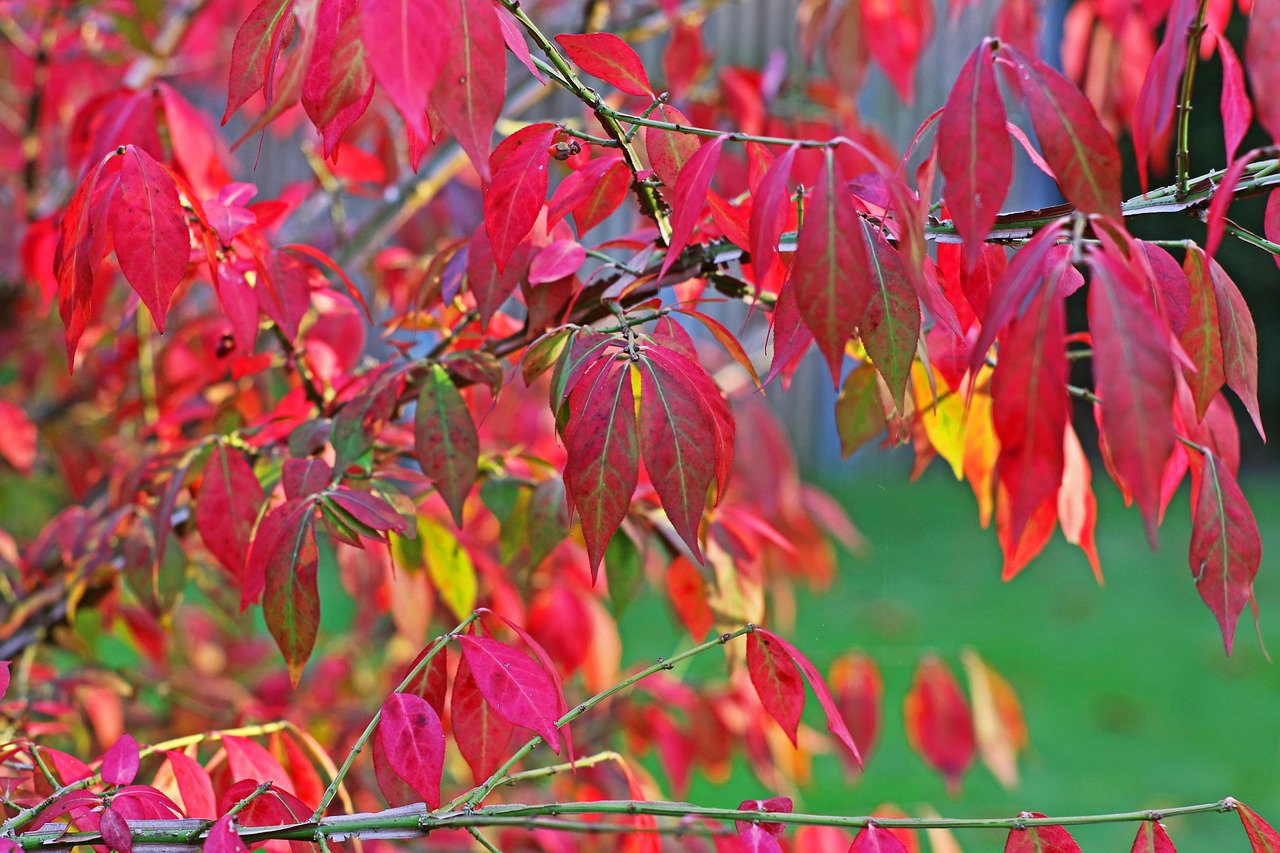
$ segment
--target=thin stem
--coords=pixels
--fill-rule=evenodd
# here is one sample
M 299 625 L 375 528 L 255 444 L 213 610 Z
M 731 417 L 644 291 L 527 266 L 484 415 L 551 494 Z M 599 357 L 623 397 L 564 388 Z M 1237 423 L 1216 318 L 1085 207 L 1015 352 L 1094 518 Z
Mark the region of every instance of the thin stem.
M 1176 165 L 1178 198 L 1184 196 L 1188 190 L 1188 177 L 1190 164 L 1189 145 L 1189 133 L 1192 93 L 1199 52 L 1199 42 L 1204 31 L 1208 0 L 1199 0 L 1195 21 L 1187 30 L 1187 57 L 1176 107 L 1177 117 L 1176 139 L 1177 143 L 1175 161 Z
M 610 761 L 624 762 L 623 756 L 612 750 L 607 750 L 574 761 L 555 764 L 507 775 L 498 782 L 498 786 L 512 786 L 519 783 L 549 777 L 567 771 L 575 771 Z
M 559 74 L 558 82 L 566 84 L 569 91 L 595 113 L 607 135 L 617 142 L 625 164 L 633 176 L 633 188 L 645 212 L 657 225 L 662 242 L 668 243 L 671 235 L 671 226 L 665 207 L 654 188 L 638 181 L 637 177 L 644 167 L 634 147 L 619 123 L 612 108 L 608 107 L 600 95 L 581 81 L 572 67 L 556 47 L 520 7 L 518 0 L 499 0 L 523 27 Z
M 489 853 L 502 853 L 502 851 L 486 839 L 477 827 L 472 826 L 467 828 L 470 835 Z
M 1224 224 L 1226 232 L 1249 244 L 1262 249 L 1273 255 L 1280 256 L 1280 244 L 1267 239 L 1227 219 Z
M 313 821 L 319 821 L 334 798 L 343 780 L 379 722 L 381 713 L 380 708 L 372 717 L 370 721 L 351 749 L 329 785 L 313 815 Z M 392 693 L 399 693 L 408 687 L 445 645 L 479 618 L 478 613 L 473 612 L 450 632 L 437 638 L 423 657 L 409 672 Z
M 656 663 L 636 673 L 604 691 L 596 694 L 572 709 L 556 722 L 557 729 L 576 719 L 584 713 L 617 693 L 658 672 L 672 669 L 675 664 L 719 646 L 723 646 L 737 637 L 754 632 L 757 626 L 749 624 L 732 632 L 723 634 L 716 638 L 693 647 L 669 659 L 661 659 Z M 544 740 L 539 736 L 534 736 L 510 757 L 486 782 L 443 807 L 442 811 L 449 811 L 458 807 L 473 808 L 479 803 L 496 787 L 502 783 L 512 767 Z

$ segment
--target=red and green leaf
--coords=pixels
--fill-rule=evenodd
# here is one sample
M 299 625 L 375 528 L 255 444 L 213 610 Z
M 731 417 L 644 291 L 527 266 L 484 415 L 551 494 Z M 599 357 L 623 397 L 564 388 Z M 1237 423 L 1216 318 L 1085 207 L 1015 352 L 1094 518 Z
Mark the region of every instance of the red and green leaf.
M 504 38 L 490 0 L 432 0 L 429 5 L 432 9 L 447 10 L 452 27 L 447 30 L 438 23 L 428 24 L 437 31 L 436 39 L 444 39 L 436 48 L 445 58 L 431 96 L 431 103 L 484 182 L 491 179 L 489 164 L 492 134 L 504 102 L 506 89 L 506 55 Z
M 474 421 L 461 395 L 443 367 L 435 363 L 424 377 L 415 414 L 415 453 L 425 476 L 433 482 L 457 525 L 461 526 L 463 506 L 478 473 L 479 441 Z
M 1237 620 L 1244 607 L 1253 597 L 1252 583 L 1257 574 L 1261 559 L 1261 540 L 1254 515 L 1232 473 L 1214 453 L 1205 452 L 1200 477 L 1198 497 L 1194 503 L 1190 552 L 1190 563 L 1197 590 L 1219 622 L 1227 653 L 1230 653 Z
M 805 700 L 804 684 L 795 663 L 784 648 L 767 637 L 761 638 L 754 632 L 747 636 L 747 652 L 746 657 L 748 672 L 764 709 L 776 720 L 793 744 L 797 744 L 797 732 Z
M 620 90 L 629 94 L 646 97 L 653 96 L 652 88 L 640 59 L 633 49 L 617 36 L 607 32 L 596 32 L 577 35 L 568 34 L 556 35 L 555 40 L 574 63 L 588 73 L 613 85 Z

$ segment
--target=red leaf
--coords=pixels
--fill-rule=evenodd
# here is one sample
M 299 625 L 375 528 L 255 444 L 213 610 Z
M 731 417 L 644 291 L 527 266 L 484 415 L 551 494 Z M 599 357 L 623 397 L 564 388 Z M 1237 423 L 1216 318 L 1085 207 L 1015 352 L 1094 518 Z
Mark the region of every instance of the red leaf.
M 695 641 L 701 641 L 713 625 L 713 616 L 707 599 L 706 582 L 698 568 L 681 553 L 672 560 L 667 570 L 666 585 L 668 595 L 679 619 Z
M 859 744 L 862 752 L 868 754 L 874 747 L 880 730 L 883 683 L 878 669 L 873 659 L 863 653 L 847 653 L 833 661 L 828 677 L 841 717 L 845 722 L 855 743 Z
M 1154 821 L 1144 821 L 1140 825 L 1130 853 L 1177 853 L 1176 849 L 1161 823 Z
M 932 26 L 932 3 L 927 0 L 896 0 L 892 2 L 861 2 L 862 33 L 868 52 L 881 68 L 904 102 L 912 103 L 914 99 L 914 79 L 917 63 Z
M 631 186 L 633 176 L 620 156 L 600 161 L 608 164 L 594 185 L 590 187 L 590 194 L 570 208 L 580 236 L 585 234 L 613 214 L 626 198 Z M 590 179 L 584 174 L 583 178 L 584 182 Z M 579 174 L 586 173 L 585 168 Z
M 504 271 L 515 248 L 531 230 L 545 201 L 548 186 L 549 144 L 557 129 L 553 125 L 543 123 L 524 128 L 502 142 L 491 159 L 491 167 L 494 171 L 493 181 L 484 194 L 484 214 L 485 230 L 493 247 L 493 257 L 499 271 Z
M 905 258 L 892 247 L 877 228 L 863 225 L 870 244 L 870 274 L 872 285 L 872 297 L 859 326 L 859 335 L 868 355 L 888 387 L 890 398 L 899 411 L 904 411 L 906 391 L 921 331 L 921 315 L 920 302 L 907 274 Z
M 957 231 L 963 240 L 968 269 L 972 270 L 980 257 L 984 242 L 1006 197 L 1012 179 L 1013 151 L 1006 127 L 1006 115 L 993 69 L 991 40 L 987 39 L 966 61 L 948 97 L 938 128 L 938 165 L 946 181 L 944 196 Z
M 1220 625 L 1227 653 L 1230 654 L 1237 620 L 1246 603 L 1253 597 L 1252 584 L 1260 566 L 1261 544 L 1255 517 L 1231 472 L 1212 451 L 1204 455 L 1198 496 L 1193 509 L 1190 563 L 1198 592 L 1214 614 Z
M 480 692 L 465 655 L 458 667 L 454 680 L 451 699 L 451 713 L 452 729 L 459 751 L 470 766 L 475 784 L 481 784 L 497 770 L 510 753 L 509 747 L 514 725 L 495 712 Z
M 165 753 L 175 780 L 185 813 L 188 817 L 211 819 L 217 815 L 217 804 L 210 776 L 206 769 L 195 760 L 178 751 L 169 751 Z
M 691 238 L 694 229 L 701 220 L 712 178 L 718 164 L 723 137 L 716 137 L 701 147 L 687 159 L 677 175 L 673 195 L 672 233 L 659 276 L 664 276 Z
M 1236 187 L 1247 165 L 1258 152 L 1252 150 L 1231 163 L 1215 189 L 1206 218 L 1207 230 L 1204 248 L 1205 253 L 1211 257 L 1215 254 L 1225 233 L 1227 211 L 1234 197 Z
M 826 683 L 816 668 L 802 653 L 786 640 L 764 629 L 757 629 L 755 633 L 759 633 L 779 645 L 792 659 L 805 675 L 827 717 L 827 725 L 832 734 L 847 747 L 854 761 L 861 767 L 862 760 L 857 747 L 852 739 Z
M 1280 44 L 1280 5 L 1272 0 L 1259 0 L 1252 5 L 1245 46 L 1245 62 L 1253 92 L 1257 95 L 1255 107 L 1258 121 L 1272 138 L 1273 142 L 1280 141 L 1280 102 L 1269 94 L 1280 90 L 1280 64 L 1275 61 L 1276 44 Z
M 797 745 L 797 731 L 805 700 L 804 686 L 795 663 L 782 647 L 774 643 L 768 638 L 759 639 L 754 631 L 747 638 L 747 667 L 753 685 L 765 710 L 777 721 L 793 744 Z
M 1260 436 L 1265 440 L 1257 395 L 1258 370 L 1257 335 L 1253 320 L 1247 304 L 1235 284 L 1215 259 L 1208 258 L 1208 268 L 1216 299 L 1219 328 L 1221 335 L 1226 382 L 1240 398 L 1249 414 Z
M 752 811 L 791 814 L 794 806 L 791 797 L 780 796 L 766 799 L 744 800 L 737 807 L 739 811 Z M 747 821 L 735 821 L 735 827 L 741 835 L 749 828 L 755 827 L 773 838 L 781 837 L 786 825 L 778 822 L 760 821 L 755 820 Z
M 1058 72 L 1039 60 L 1008 47 L 1017 64 L 1021 87 L 1044 157 L 1054 172 L 1064 196 L 1082 213 L 1098 213 L 1119 221 L 1121 214 L 1120 158 L 1115 140 L 1101 123 L 1088 99 Z
M 527 251 L 525 247 L 517 247 L 514 256 L 514 262 L 508 262 L 504 270 L 500 271 L 497 267 L 490 240 L 482 224 L 473 233 L 468 243 L 466 253 L 466 277 L 467 287 L 474 296 L 481 323 L 486 327 L 500 308 L 515 290 L 526 270 Z
M 301 88 L 301 104 L 323 138 L 323 151 L 325 159 L 334 159 L 343 134 L 367 109 L 374 93 L 374 77 L 361 34 L 360 11 L 352 0 L 322 0 L 317 7 L 315 20 L 316 44 Z
M 290 342 L 296 341 L 302 319 L 311 306 L 310 274 L 301 261 L 289 254 L 272 249 L 264 257 L 255 256 L 255 266 L 260 277 L 254 289 L 260 309 L 275 323 Z
M 293 10 L 293 0 L 262 0 L 251 12 L 237 32 L 232 48 L 227 103 L 221 122 L 225 125 L 230 116 L 247 100 L 260 89 L 270 93 L 270 84 L 282 46 L 283 36 Z M 268 93 L 267 104 L 272 102 Z
M 1220 101 L 1220 108 L 1224 124 L 1224 135 L 1228 163 L 1234 159 L 1253 118 L 1253 107 L 1246 90 L 1243 71 L 1234 49 L 1226 38 L 1215 33 L 1216 42 L 1223 65 L 1223 85 Z
M 862 318 L 872 295 L 872 285 L 868 275 L 868 260 L 860 219 L 835 163 L 828 152 L 818 175 L 814 193 L 808 200 L 792 266 L 790 280 L 801 315 L 827 361 L 835 386 L 839 381 L 846 343 Z
M 630 363 L 615 361 L 611 351 L 592 363 L 569 394 L 569 419 L 565 437 L 567 460 L 564 474 L 566 489 L 579 515 L 594 579 L 609 540 L 627 514 L 638 477 L 638 441 Z
M 266 496 L 253 470 L 240 451 L 231 449 L 222 442 L 216 442 L 203 470 L 202 483 L 196 502 L 196 525 L 204 544 L 236 581 L 244 576 L 253 528 Z
M 1022 829 L 1012 829 L 1007 837 L 1004 853 L 1080 853 L 1080 848 L 1066 829 L 1061 826 L 1035 826 Z M 1031 818 L 1043 818 L 1044 814 L 1034 813 L 1023 813 L 1020 817 Z
M 466 153 L 483 181 L 490 181 L 489 159 L 492 133 L 505 99 L 506 79 L 506 56 L 504 39 L 490 0 L 433 0 L 431 8 L 452 7 L 450 14 L 455 26 L 441 49 L 446 58 L 431 97 L 431 102 L 443 122 Z
M 497 713 L 512 724 L 534 730 L 558 755 L 561 745 L 561 739 L 551 709 L 561 708 L 562 698 L 552 678 L 544 668 L 526 655 L 496 640 L 463 635 L 457 638 L 481 694 Z
M 740 845 L 739 849 L 747 853 L 783 853 L 783 849 L 774 835 L 764 829 L 762 825 L 740 822 L 738 841 Z
M 452 42 L 466 38 L 458 29 L 456 6 L 452 3 L 433 0 L 362 0 L 359 9 L 360 32 L 365 54 L 373 75 L 414 135 L 423 140 L 431 135 L 426 123 L 427 97 L 441 74 Z
M 111 207 L 110 222 L 115 251 L 123 274 L 150 312 L 159 331 L 163 333 L 168 306 L 173 293 L 184 276 L 190 255 L 190 236 L 174 182 L 163 167 L 142 150 L 128 145 L 122 157 L 119 191 Z
M 701 146 L 700 137 L 654 127 L 646 127 L 644 132 L 645 150 L 655 174 L 668 187 L 674 187 L 679 173 L 684 164 Z M 682 126 L 691 126 L 690 120 L 676 108 L 662 103 L 651 117 L 659 120 Z
M 893 831 L 869 823 L 857 835 L 848 849 L 848 853 L 908 853 L 908 849 Z
M 726 350 L 735 361 L 746 370 L 756 384 L 760 386 L 760 381 L 752 361 L 736 336 L 717 320 L 703 313 L 691 308 L 680 308 L 676 310 L 685 315 L 697 319 Z
M 0 399 L 0 458 L 4 459 L 21 473 L 28 474 L 32 472 L 36 455 L 37 428 L 20 406 Z
M 121 735 L 103 755 L 100 775 L 105 784 L 120 786 L 127 786 L 133 782 L 139 767 L 139 746 L 131 735 L 126 733 Z
M 725 493 L 733 467 L 736 428 L 731 409 L 722 392 L 706 369 L 696 359 L 687 357 L 671 347 L 650 346 L 645 349 L 644 356 L 648 361 L 661 363 L 669 376 L 681 380 L 699 406 L 705 417 L 715 460 L 715 475 L 718 490 L 716 501 Z
M 494 11 L 499 23 L 506 46 L 523 66 L 529 71 L 531 75 L 541 83 L 545 84 L 545 78 L 534 62 L 522 29 L 500 6 L 494 5 Z
M 541 284 L 553 282 L 575 273 L 580 269 L 586 258 L 586 249 L 575 240 L 555 240 L 539 251 L 533 258 L 530 264 L 527 279 L 530 284 Z
M 1071 410 L 1067 393 L 1068 368 L 1065 343 L 1066 319 L 1064 299 L 1057 292 L 1055 275 L 1033 296 L 1023 315 L 1008 325 L 1001 336 L 1000 355 L 991 384 L 993 426 L 1000 443 L 998 475 L 1010 498 L 1010 536 L 1018 541 L 1034 510 L 1057 493 L 1064 471 L 1064 434 Z
M 920 660 L 904 704 L 904 724 L 909 742 L 928 764 L 943 775 L 952 794 L 958 792 L 961 778 L 972 763 L 976 748 L 973 721 L 969 706 L 954 677 L 946 665 L 935 656 L 929 655 Z
M 119 853 L 132 853 L 132 837 L 126 819 L 112 806 L 108 805 L 102 811 L 99 819 L 98 830 L 108 848 Z
M 788 181 L 798 148 L 793 144 L 772 163 L 752 193 L 752 205 L 750 223 L 750 252 L 758 280 L 765 276 L 777 255 L 778 241 L 785 229 L 791 205 L 790 191 Z
M 1183 375 L 1194 399 L 1197 421 L 1202 420 L 1210 404 L 1226 381 L 1216 295 L 1203 252 L 1198 247 L 1189 246 L 1184 260 L 1183 268 L 1189 289 L 1189 310 L 1186 325 L 1179 339 L 1194 368 L 1190 365 L 1183 365 Z
M 347 293 L 361 308 L 366 318 L 372 321 L 372 315 L 361 291 L 334 260 L 320 250 L 308 245 L 295 243 L 281 246 L 279 250 L 301 255 L 313 266 L 318 269 L 327 270 L 337 275 Z
M 415 413 L 415 454 L 426 477 L 432 481 L 441 497 L 449 508 L 455 524 L 461 527 L 465 500 L 478 474 L 479 443 L 477 431 L 466 403 L 443 367 L 435 363 L 424 378 Z
M 10 669 L 11 661 L 0 661 L 0 699 L 6 694 L 10 683 L 11 674 Z
M 440 720 L 433 708 L 423 699 L 413 694 L 393 693 L 383 702 L 377 733 L 390 768 L 415 791 L 431 809 L 439 808 L 440 803 L 440 789 L 445 749 L 445 737 Z
M 1174 393 L 1173 363 L 1168 348 L 1168 333 L 1153 304 L 1149 288 L 1138 282 L 1130 269 L 1103 252 L 1091 252 L 1090 263 L 1094 273 L 1088 296 L 1088 312 L 1094 347 L 1093 367 L 1097 391 L 1103 402 L 1101 408 L 1101 431 L 1110 449 L 1118 478 L 1134 497 L 1146 522 L 1149 541 L 1155 548 L 1162 475 L 1176 440 L 1170 417 Z
M 1044 227 L 1014 255 L 1005 272 L 993 285 L 982 320 L 982 329 L 971 351 L 969 369 L 975 376 L 985 361 L 989 350 L 997 335 L 1021 310 L 1033 290 L 1039 283 L 1043 275 L 1046 259 L 1063 233 L 1064 220 L 1056 220 Z
M 652 96 L 652 89 L 640 59 L 633 49 L 617 36 L 603 32 L 578 35 L 562 34 L 554 38 L 573 62 L 589 74 L 610 83 L 623 92 L 638 96 Z
M 249 849 L 243 842 L 233 826 L 231 816 L 224 816 L 215 821 L 205 838 L 202 849 L 210 853 L 249 853 Z
M 263 613 L 268 628 L 289 666 L 291 682 L 296 686 L 314 645 L 318 628 L 319 604 L 316 573 L 318 561 L 314 528 L 314 501 L 310 498 L 295 498 L 272 511 L 260 526 L 249 556 L 249 574 L 243 592 L 249 594 L 252 584 L 262 583 Z M 266 522 L 278 513 L 279 521 L 271 525 Z M 242 605 L 247 601 L 242 594 Z
M 1255 812 L 1242 803 L 1236 802 L 1235 805 L 1249 840 L 1253 853 L 1277 853 L 1280 849 L 1280 834 Z
M 268 780 L 272 781 L 275 786 L 290 793 L 294 792 L 292 784 L 283 768 L 267 749 L 250 739 L 233 735 L 223 737 L 223 742 L 232 779 L 237 782 L 251 781 L 255 783 Z M 228 793 L 223 791 L 224 799 Z
M 96 207 L 93 203 L 101 191 L 99 180 L 105 165 L 100 164 L 79 184 L 61 218 L 54 259 L 54 273 L 58 283 L 58 309 L 66 331 L 66 347 L 69 366 L 74 369 L 76 347 L 90 317 L 95 274 L 105 251 L 101 246 L 107 223 L 95 214 Z

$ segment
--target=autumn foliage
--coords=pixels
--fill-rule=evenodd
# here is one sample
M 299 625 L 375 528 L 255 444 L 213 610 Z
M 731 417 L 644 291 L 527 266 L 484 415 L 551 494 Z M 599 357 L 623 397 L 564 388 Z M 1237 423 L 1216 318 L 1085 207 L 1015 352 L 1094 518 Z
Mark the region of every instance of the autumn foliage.
M 137 843 L 202 844 L 218 853 L 428 836 L 427 845 L 512 849 L 919 851 L 918 829 L 1007 828 L 1006 851 L 1077 851 L 1069 823 L 1039 814 L 949 824 L 882 808 L 872 817 L 798 815 L 785 795 L 743 802 L 736 810 L 678 803 L 695 768 L 717 779 L 743 754 L 767 789 L 789 791 L 788 756 L 826 747 L 854 774 L 873 753 L 885 707 L 901 704 L 911 745 L 954 791 L 977 761 L 1012 788 L 1028 735 L 1014 687 L 975 653 L 965 654 L 963 684 L 940 657 L 922 655 L 907 695 L 886 697 L 875 660 L 858 652 L 818 662 L 784 638 L 772 605 L 796 582 L 824 587 L 835 568 L 833 540 L 856 543 L 857 531 L 831 499 L 802 482 L 783 433 L 761 396 L 784 393 L 803 356 L 816 349 L 839 392 L 834 418 L 846 456 L 868 444 L 911 445 L 919 472 L 936 457 L 972 486 L 983 526 L 993 523 L 1010 580 L 1061 530 L 1101 579 L 1093 484 L 1099 465 L 1141 515 L 1153 547 L 1165 509 L 1190 477 L 1190 575 L 1230 650 L 1262 559 L 1257 525 L 1237 479 L 1241 456 L 1232 395 L 1260 434 L 1257 333 L 1245 298 L 1214 255 L 1228 236 L 1280 253 L 1280 179 L 1274 147 L 1239 151 L 1253 121 L 1280 143 L 1280 1 L 1075 2 L 1066 18 L 1062 71 L 1039 56 L 1039 5 L 1006 0 L 933 113 L 900 151 L 856 107 L 873 65 L 899 98 L 911 102 L 922 47 L 967 5 L 809 0 L 798 4 L 799 61 L 762 69 L 716 65 L 703 41 L 701 4 L 667 1 L 606 31 L 550 0 L 217 0 L 206 2 L 3 5 L 3 239 L 0 290 L 0 472 L 33 500 L 0 523 L 6 720 L 0 849 L 33 848 L 54 837 L 126 853 Z M 688 636 L 676 657 L 624 673 L 615 619 L 645 586 L 664 594 Z M 1195 68 L 1221 62 L 1226 162 L 1191 165 L 1187 126 Z M 138 702 L 78 634 L 87 614 L 139 656 Z M 1065 199 L 1057 208 L 1008 212 L 1016 165 L 1045 173 Z M 1135 238 L 1134 217 L 1190 213 L 1208 223 L 1203 243 Z M 1162 813 L 1237 810 L 1253 850 L 1280 850 L 1280 835 L 1231 799 Z M 1271 192 L 1263 235 L 1228 218 L 1234 197 Z M 691 683 L 670 672 L 684 659 L 724 648 L 723 676 Z M 1141 815 L 1134 850 L 1174 850 L 1155 812 Z M 554 89 L 574 97 L 572 113 L 535 121 L 532 104 Z M 1145 194 L 1123 198 L 1121 147 L 1132 146 Z M 1242 58 L 1222 34 L 1235 17 L 1248 29 Z M 657 34 L 661 61 L 645 64 L 634 47 Z M 655 752 L 659 778 L 634 760 Z

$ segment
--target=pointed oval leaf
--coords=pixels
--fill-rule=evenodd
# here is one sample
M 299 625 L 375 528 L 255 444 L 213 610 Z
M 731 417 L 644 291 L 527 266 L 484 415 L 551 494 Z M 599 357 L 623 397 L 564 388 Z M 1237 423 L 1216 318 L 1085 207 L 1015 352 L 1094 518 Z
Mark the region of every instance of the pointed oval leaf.
M 1222 62 L 1223 80 L 1220 107 L 1224 125 L 1224 138 L 1228 163 L 1234 159 L 1253 118 L 1253 105 L 1247 93 L 1243 69 L 1232 45 L 1224 36 L 1217 34 L 1215 39 Z
M 920 660 L 904 704 L 904 724 L 909 742 L 928 764 L 944 776 L 951 793 L 957 792 L 963 775 L 972 763 L 976 749 L 972 716 L 969 706 L 949 668 L 937 656 L 929 655 Z
M 502 717 L 512 724 L 533 730 L 558 754 L 561 746 L 561 738 L 553 715 L 563 700 L 552 678 L 544 668 L 527 655 L 494 639 L 465 635 L 457 637 L 478 689 L 490 706 Z
M 174 291 L 183 279 L 191 253 L 189 232 L 174 181 L 167 171 L 144 151 L 134 146 L 127 146 L 122 158 L 119 189 L 110 212 L 112 238 L 122 273 L 150 312 L 159 331 L 163 333 L 168 306 Z
M 296 686 L 313 648 L 317 634 L 320 608 L 317 583 L 318 554 L 316 549 L 314 503 L 310 497 L 289 500 L 272 512 L 281 514 L 278 523 L 269 527 L 264 519 L 258 534 L 270 533 L 261 544 L 256 537 L 249 558 L 251 576 L 262 578 L 263 614 L 268 628 L 288 666 L 292 683 Z
M 988 38 L 966 61 L 948 97 L 938 128 L 938 166 L 946 180 L 944 195 L 956 228 L 962 239 L 968 268 L 972 269 L 981 255 L 981 250 L 1007 194 L 1012 178 L 1013 150 L 1006 127 L 1006 115 L 994 72 L 990 40 Z
M 204 841 L 202 849 L 208 853 L 249 853 L 249 849 L 242 840 L 233 826 L 233 816 L 224 816 L 216 820 L 210 828 Z
M 873 824 L 869 824 L 863 828 L 859 832 L 848 849 L 848 853 L 909 853 L 908 849 L 893 831 Z
M 176 750 L 172 750 L 165 753 L 179 793 L 187 817 L 211 819 L 217 815 L 217 803 L 211 779 L 207 770 L 195 760 Z
M 480 784 L 490 777 L 510 754 L 509 744 L 515 727 L 491 707 L 480 692 L 465 656 L 460 662 L 455 676 L 450 700 L 452 730 L 459 750 L 471 769 L 475 783 Z
M 1189 289 L 1189 308 L 1187 322 L 1178 340 L 1195 368 L 1184 364 L 1183 374 L 1195 403 L 1197 419 L 1202 421 L 1210 404 L 1226 381 L 1217 299 L 1204 254 L 1198 247 L 1190 246 L 1187 251 L 1183 266 Z
M 135 739 L 126 733 L 121 735 L 109 749 L 104 753 L 100 772 L 103 782 L 111 785 L 122 786 L 130 785 L 136 776 L 139 765 L 139 748 Z
M 1280 849 L 1280 834 L 1255 812 L 1242 803 L 1236 802 L 1235 805 L 1251 846 L 1253 853 L 1277 853 Z
M 846 653 L 833 662 L 828 674 L 828 680 L 841 716 L 862 753 L 869 755 L 876 743 L 881 725 L 881 708 L 883 697 L 883 684 L 878 667 L 870 656 L 862 653 Z
M 1257 574 L 1261 559 L 1261 543 L 1256 520 L 1232 473 L 1212 452 L 1205 454 L 1198 495 L 1193 512 L 1190 563 L 1197 590 L 1219 622 L 1226 650 L 1230 654 L 1237 620 L 1246 603 L 1253 598 L 1252 583 Z
M 749 225 L 751 258 L 758 280 L 766 275 L 777 256 L 778 242 L 785 228 L 791 206 L 789 179 L 798 148 L 793 144 L 770 165 L 757 186 L 752 192 L 752 205 Z
M 264 0 L 255 6 L 237 32 L 232 46 L 227 104 L 221 122 L 225 125 L 230 116 L 247 100 L 266 85 L 273 73 L 282 47 L 283 33 L 294 6 L 293 0 Z
M 1130 853 L 1177 853 L 1176 849 L 1161 823 L 1154 821 L 1144 821 L 1140 825 L 1133 844 Z
M 862 761 L 858 748 L 851 737 L 829 688 L 818 670 L 796 647 L 777 635 L 764 629 L 755 631 L 777 644 L 789 655 L 806 677 L 826 715 L 828 729 L 848 750 L 854 761 L 861 767 Z
M 582 532 L 586 543 L 593 580 L 609 541 L 627 514 L 638 479 L 639 449 L 630 362 L 615 362 L 610 350 L 588 367 L 569 395 L 569 418 L 566 435 L 567 460 L 564 473 L 566 489 L 581 519 Z
M 237 582 L 244 576 L 252 532 L 265 494 L 252 468 L 241 452 L 219 442 L 214 444 L 203 471 L 202 484 L 196 500 L 196 527 L 207 548 Z
M 870 301 L 872 288 L 868 273 L 868 259 L 860 219 L 833 159 L 828 155 L 821 166 L 814 193 L 808 200 L 789 279 L 801 314 L 829 366 L 834 386 L 838 387 L 846 344 L 863 316 Z
M 445 749 L 445 737 L 440 719 L 429 703 L 415 694 L 393 693 L 383 702 L 377 732 L 390 768 L 415 791 L 430 808 L 438 808 L 440 804 L 440 789 Z
M 490 0 L 432 0 L 427 4 L 434 9 L 449 9 L 449 18 L 453 25 L 451 33 L 433 23 L 446 42 L 437 49 L 446 57 L 431 95 L 431 103 L 484 182 L 491 180 L 489 164 L 492 134 L 504 102 L 506 90 L 506 63 L 505 40 Z
M 555 40 L 574 63 L 591 75 L 610 83 L 623 92 L 638 96 L 652 96 L 652 89 L 640 58 L 630 46 L 620 38 L 610 33 L 596 32 L 578 35 L 564 34 L 555 36 Z
M 1017 64 L 1021 87 L 1043 155 L 1057 177 L 1062 193 L 1080 212 L 1101 214 L 1119 222 L 1121 215 L 1121 164 L 1116 141 L 1102 124 L 1088 99 L 1060 73 L 1034 57 L 1025 56 L 1012 47 L 1007 47 Z
M 1088 294 L 1088 312 L 1094 347 L 1093 365 L 1096 389 L 1102 400 L 1100 425 L 1120 480 L 1133 495 L 1145 519 L 1150 542 L 1155 545 L 1162 479 L 1166 461 L 1172 455 L 1175 439 L 1171 416 L 1175 386 L 1173 364 L 1169 350 L 1168 331 L 1153 305 L 1149 287 L 1141 286 L 1127 266 L 1101 251 L 1089 256 L 1094 275 Z
M 655 127 L 646 127 L 644 132 L 645 150 L 655 174 L 668 187 L 674 187 L 680 170 L 684 164 L 701 146 L 700 137 Z M 691 125 L 690 120 L 676 108 L 663 103 L 653 114 L 654 118 L 673 124 L 683 126 Z
M 461 37 L 455 31 L 455 6 L 435 0 L 363 0 L 359 8 L 360 33 L 365 55 L 374 77 L 417 138 L 427 138 L 430 134 L 426 124 L 427 99 L 444 65 L 451 40 Z
M 892 401 L 899 411 L 904 411 L 906 391 L 920 338 L 922 320 L 920 302 L 906 272 L 905 258 L 890 245 L 877 228 L 864 224 L 864 230 L 869 242 L 869 266 L 872 285 L 870 302 L 859 326 L 859 336 L 872 362 L 885 381 Z
M 796 664 L 783 648 L 766 637 L 761 638 L 754 632 L 748 635 L 746 660 L 749 675 L 764 708 L 778 723 L 791 741 L 793 745 L 797 745 L 797 731 L 805 700 L 804 685 Z
M 550 155 L 547 149 L 557 129 L 551 124 L 541 123 L 526 127 L 504 140 L 490 160 L 494 172 L 492 182 L 484 191 L 484 226 L 493 250 L 493 258 L 500 273 L 504 270 L 516 247 L 531 230 L 543 206 L 548 188 Z M 499 155 L 503 156 L 500 165 L 496 165 Z
M 117 809 L 109 805 L 104 808 L 99 817 L 98 830 L 108 848 L 116 853 L 131 853 L 133 845 L 131 833 L 126 820 Z
M 695 151 L 682 166 L 676 178 L 672 204 L 671 237 L 659 276 L 663 277 L 689 241 L 706 205 L 710 183 L 717 166 L 724 137 L 716 137 Z
M 1234 282 L 1216 260 L 1208 258 L 1208 268 L 1217 304 L 1217 311 L 1226 382 L 1240 398 L 1251 418 L 1260 436 L 1265 440 L 1257 394 L 1258 372 L 1257 333 L 1248 305 Z
M 1258 121 L 1272 138 L 1273 142 L 1280 141 L 1280 101 L 1267 95 L 1280 90 L 1280 63 L 1276 63 L 1275 46 L 1280 43 L 1280 4 L 1266 0 L 1261 0 L 1252 4 L 1245 46 L 1245 63 L 1253 92 L 1257 95 L 1255 106 Z
M 424 378 L 415 413 L 415 454 L 426 477 L 432 480 L 458 526 L 462 526 L 462 514 L 466 498 L 477 477 L 479 452 L 478 434 L 470 412 L 447 372 L 437 363 Z

